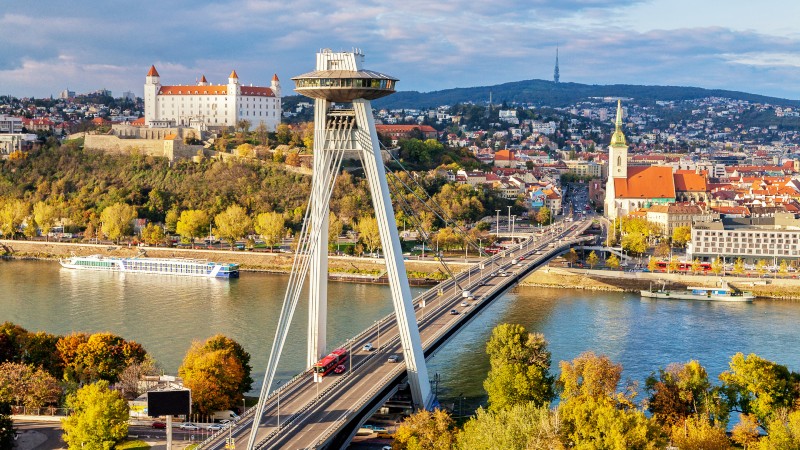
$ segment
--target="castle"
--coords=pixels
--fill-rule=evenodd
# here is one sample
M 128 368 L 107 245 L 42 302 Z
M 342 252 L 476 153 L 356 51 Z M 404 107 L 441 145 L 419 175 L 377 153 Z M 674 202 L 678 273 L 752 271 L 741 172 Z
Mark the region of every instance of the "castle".
M 246 86 L 241 84 L 235 70 L 229 75 L 227 85 L 215 85 L 208 83 L 204 75 L 195 85 L 161 85 L 159 72 L 152 65 L 147 74 L 144 86 L 144 98 L 145 106 L 144 125 L 153 128 L 176 127 L 190 127 L 202 130 L 209 128 L 235 127 L 240 120 L 247 120 L 253 128 L 261 124 L 266 125 L 268 131 L 275 131 L 281 120 L 281 101 L 280 84 L 277 74 L 273 76 L 270 87 Z

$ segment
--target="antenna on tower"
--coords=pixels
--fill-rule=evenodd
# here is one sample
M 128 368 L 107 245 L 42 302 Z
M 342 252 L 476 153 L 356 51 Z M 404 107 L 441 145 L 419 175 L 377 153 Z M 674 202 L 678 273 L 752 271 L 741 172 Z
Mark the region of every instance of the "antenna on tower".
M 554 84 L 558 84 L 560 80 L 559 66 L 558 51 L 558 43 L 557 45 L 556 52 L 556 56 L 554 72 Z

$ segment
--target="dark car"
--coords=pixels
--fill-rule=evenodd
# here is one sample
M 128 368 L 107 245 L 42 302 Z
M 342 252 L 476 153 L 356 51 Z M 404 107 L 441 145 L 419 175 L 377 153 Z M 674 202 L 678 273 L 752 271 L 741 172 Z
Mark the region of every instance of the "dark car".
M 152 428 L 157 429 L 165 429 L 166 427 L 166 423 L 164 422 L 158 421 L 154 421 L 151 426 Z
M 457 310 L 453 309 L 451 309 L 450 312 L 451 315 L 457 315 L 460 313 Z

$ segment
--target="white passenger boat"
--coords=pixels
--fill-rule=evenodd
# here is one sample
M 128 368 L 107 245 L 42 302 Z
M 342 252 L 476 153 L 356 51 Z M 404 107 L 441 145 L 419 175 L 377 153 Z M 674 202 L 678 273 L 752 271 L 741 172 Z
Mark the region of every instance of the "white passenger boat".
M 741 291 L 731 287 L 723 280 L 720 287 L 687 287 L 685 291 L 674 291 L 663 288 L 658 290 L 640 290 L 641 297 L 664 299 L 679 299 L 709 301 L 740 302 L 751 302 L 755 299 L 755 295 L 751 292 Z
M 115 271 L 126 273 L 144 273 L 199 277 L 216 278 L 239 278 L 239 264 L 225 263 L 218 263 L 195 259 L 135 257 L 131 258 L 107 257 L 100 255 L 92 255 L 90 256 L 73 256 L 69 258 L 59 260 L 61 266 L 69 269 Z

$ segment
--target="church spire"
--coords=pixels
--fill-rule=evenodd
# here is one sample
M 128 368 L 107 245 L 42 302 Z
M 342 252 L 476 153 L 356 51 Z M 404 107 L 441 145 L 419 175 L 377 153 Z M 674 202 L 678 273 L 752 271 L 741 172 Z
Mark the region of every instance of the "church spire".
M 622 130 L 622 123 L 623 113 L 621 105 L 621 100 L 618 100 L 618 104 L 615 123 L 616 129 L 612 136 L 611 141 L 611 146 L 622 146 L 627 147 L 626 139 L 624 134 Z
M 558 84 L 560 80 L 559 66 L 558 51 L 558 45 L 556 51 L 556 56 L 554 72 L 554 83 Z

